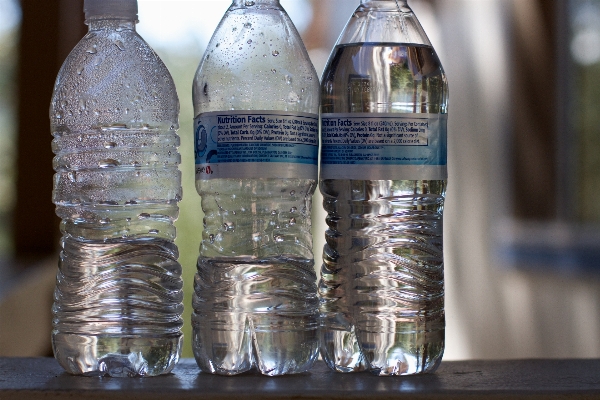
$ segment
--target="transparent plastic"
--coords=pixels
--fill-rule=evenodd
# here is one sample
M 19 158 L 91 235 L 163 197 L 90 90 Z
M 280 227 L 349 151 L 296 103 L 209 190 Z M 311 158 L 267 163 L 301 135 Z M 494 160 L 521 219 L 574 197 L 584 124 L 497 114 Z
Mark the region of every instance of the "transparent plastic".
M 197 192 L 202 196 L 202 208 L 205 214 L 203 235 L 194 286 L 193 309 L 193 347 L 196 360 L 202 371 L 226 375 L 238 374 L 256 368 L 264 375 L 278 375 L 305 372 L 312 366 L 318 354 L 318 304 L 311 235 L 311 201 L 317 180 L 316 170 L 312 179 L 288 178 L 196 179 Z M 300 37 L 287 14 L 276 0 L 236 1 L 227 11 L 210 42 L 193 82 L 193 97 L 196 116 L 215 111 L 268 110 L 318 114 L 319 100 L 319 81 Z M 271 163 L 271 172 L 279 170 L 281 164 Z
M 402 375 L 432 372 L 437 368 L 443 355 L 445 319 L 444 312 L 442 215 L 446 185 L 445 180 L 411 180 L 390 176 L 379 180 L 321 179 L 320 184 L 328 227 L 319 287 L 321 319 L 321 355 L 330 368 L 340 372 L 369 371 L 376 375 Z M 341 35 L 323 74 L 321 96 L 321 113 L 418 113 L 447 114 L 448 89 L 445 75 L 438 58 L 417 19 L 404 0 L 362 1 Z M 361 85 L 350 84 L 356 77 L 360 77 Z
M 113 18 L 119 18 L 131 20 L 137 19 L 137 15 L 138 9 L 137 0 L 84 0 L 84 9 L 86 20 Z
M 56 359 L 69 373 L 117 377 L 158 375 L 170 372 L 177 362 L 181 351 L 183 298 L 181 274 L 173 224 L 178 215 L 178 202 L 181 198 L 181 177 L 178 167 L 180 162 L 178 128 L 179 103 L 173 81 L 166 67 L 150 47 L 135 31 L 135 21 L 127 19 L 88 19 L 89 31 L 68 56 L 57 77 L 50 108 L 55 170 L 53 197 L 62 233 L 59 268 L 54 296 L 52 343 Z

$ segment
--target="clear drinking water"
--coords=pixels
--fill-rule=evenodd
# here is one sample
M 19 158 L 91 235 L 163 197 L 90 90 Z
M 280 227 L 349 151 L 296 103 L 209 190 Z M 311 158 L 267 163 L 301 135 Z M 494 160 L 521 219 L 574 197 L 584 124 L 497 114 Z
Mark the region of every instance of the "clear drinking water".
M 173 81 L 162 61 L 135 31 L 137 5 L 135 1 L 119 1 L 107 14 L 101 0 L 86 0 L 86 21 L 89 31 L 67 58 L 57 78 L 50 109 L 55 171 L 53 198 L 61 224 L 62 239 L 57 282 L 54 297 L 52 342 L 55 358 L 71 374 L 123 376 L 152 376 L 170 372 L 179 359 L 182 340 L 182 283 L 173 223 L 178 215 L 178 202 L 181 198 L 179 139 L 177 135 L 179 105 Z
M 442 216 L 446 184 L 445 179 L 407 179 L 419 175 L 419 166 L 408 165 L 406 174 L 402 169 L 393 169 L 379 153 L 369 154 L 364 160 L 377 158 L 378 162 L 364 162 L 361 170 L 356 170 L 356 179 L 331 179 L 326 164 L 338 157 L 336 163 L 352 168 L 355 162 L 339 161 L 340 146 L 330 146 L 324 141 L 320 188 L 328 224 L 319 291 L 321 298 L 321 355 L 330 368 L 342 372 L 368 370 L 377 375 L 401 375 L 435 371 L 443 355 L 445 321 L 444 312 Z M 324 119 L 360 113 L 366 122 L 369 114 L 380 114 L 393 124 L 404 115 L 413 119 L 447 112 L 447 82 L 438 57 L 424 34 L 420 35 L 418 22 L 404 1 L 363 1 L 343 33 L 329 61 L 322 79 L 322 111 Z M 371 149 L 381 148 L 377 143 L 394 138 L 401 144 L 399 133 L 390 134 L 383 122 L 380 128 L 369 130 Z M 445 167 L 445 146 L 442 159 Z M 409 37 L 416 43 L 406 42 Z M 405 152 L 406 159 L 412 155 Z
M 318 354 L 318 301 L 312 249 L 311 224 L 312 196 L 316 187 L 317 165 L 319 87 L 318 78 L 295 28 L 277 0 L 242 1 L 234 0 L 214 34 L 194 79 L 193 93 L 196 116 L 196 185 L 205 215 L 203 235 L 194 286 L 193 309 L 193 347 L 196 360 L 202 371 L 226 375 L 234 375 L 256 368 L 264 375 L 278 375 L 304 372 L 312 366 Z

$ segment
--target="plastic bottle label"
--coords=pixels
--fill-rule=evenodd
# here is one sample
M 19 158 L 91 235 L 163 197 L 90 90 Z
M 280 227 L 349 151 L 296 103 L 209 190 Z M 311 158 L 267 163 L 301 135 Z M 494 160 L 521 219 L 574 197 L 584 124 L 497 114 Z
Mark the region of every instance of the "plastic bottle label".
M 394 180 L 447 180 L 447 114 L 413 114 L 333 113 L 322 114 L 321 129 L 321 179 Z
M 194 122 L 195 143 L 196 180 L 205 180 L 221 178 L 286 178 L 317 179 L 318 147 L 318 116 L 314 114 L 271 111 L 230 111 L 205 113 L 198 116 Z

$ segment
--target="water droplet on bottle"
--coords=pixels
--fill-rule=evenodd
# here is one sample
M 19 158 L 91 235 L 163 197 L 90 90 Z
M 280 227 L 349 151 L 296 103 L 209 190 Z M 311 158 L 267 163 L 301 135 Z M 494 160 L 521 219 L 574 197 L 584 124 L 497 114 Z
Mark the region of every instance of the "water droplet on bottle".
M 104 159 L 106 160 L 102 160 L 98 163 L 98 167 L 101 168 L 113 168 L 119 166 L 120 164 L 117 160 L 111 159 Z
M 77 140 L 80 142 L 84 141 L 83 140 L 83 136 L 82 135 L 78 135 Z
M 138 215 L 138 219 L 145 219 L 150 218 L 150 214 L 148 213 L 141 213 Z
M 72 182 L 76 182 L 76 172 L 74 171 L 67 173 L 68 179 Z
M 214 234 L 210 234 L 209 236 L 209 240 L 211 244 L 214 243 L 215 238 Z
M 276 73 L 278 71 L 274 68 L 272 69 L 271 70 L 272 73 Z
M 63 116 L 63 114 L 59 111 L 58 110 L 55 114 L 55 118 L 57 119 L 61 119 Z
M 277 210 L 272 210 L 271 213 L 271 215 L 277 215 L 278 211 L 277 213 Z
M 205 96 L 208 96 L 208 83 L 205 83 L 204 87 L 203 85 L 203 92 Z
M 119 50 L 124 51 L 125 49 L 125 47 L 122 41 L 120 40 L 116 40 L 114 43 L 117 47 Z
M 106 224 L 110 223 L 110 219 L 108 218 L 104 218 L 102 219 L 101 219 L 98 221 L 102 224 Z
M 283 242 L 284 240 L 283 236 L 279 235 L 275 235 L 273 238 L 275 242 Z
M 158 234 L 159 232 L 159 230 L 155 229 L 151 229 L 147 232 L 150 234 Z
M 247 42 L 247 44 L 251 44 L 252 42 L 252 41 L 250 38 Z
M 94 54 L 97 53 L 97 47 L 94 43 L 94 45 L 92 45 L 85 51 L 90 54 Z
M 298 212 L 297 211 L 297 206 L 296 208 L 295 206 L 291 208 L 290 211 L 292 213 Z
M 117 146 L 117 143 L 113 142 L 105 141 L 104 143 L 104 147 L 107 149 L 113 148 Z
M 220 43 L 217 43 L 215 47 L 218 48 L 220 45 Z
M 272 55 L 276 57 L 280 54 L 279 51 L 275 50 L 272 52 Z
M 235 224 L 232 222 L 227 222 L 223 223 L 223 228 L 227 231 L 233 231 L 235 228 Z
M 291 76 L 290 75 L 286 75 L 285 78 L 285 82 L 289 85 L 291 85 L 293 80 Z
M 289 221 L 290 225 L 295 225 L 296 223 L 296 219 L 292 217 Z
M 291 190 L 293 191 L 290 191 L 290 195 L 293 196 L 296 194 L 295 190 Z
M 62 100 L 60 103 L 61 107 L 66 107 L 68 105 L 68 101 L 66 100 Z
M 252 24 L 249 22 L 247 22 L 244 24 L 244 28 L 248 29 L 252 27 Z
M 245 6 L 250 7 L 250 6 L 254 6 L 255 4 L 255 2 L 250 0 L 249 0 L 245 2 Z

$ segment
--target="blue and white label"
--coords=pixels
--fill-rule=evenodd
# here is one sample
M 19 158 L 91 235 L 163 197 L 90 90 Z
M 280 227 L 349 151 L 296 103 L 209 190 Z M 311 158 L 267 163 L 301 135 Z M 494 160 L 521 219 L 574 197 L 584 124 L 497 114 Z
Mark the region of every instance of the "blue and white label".
M 321 179 L 392 180 L 447 180 L 447 114 L 392 114 L 355 113 L 335 114 L 322 114 L 321 129 Z
M 229 111 L 199 114 L 194 123 L 195 145 L 196 179 L 203 180 L 222 178 L 286 178 L 317 179 L 318 147 L 318 116 L 314 114 L 271 111 Z

